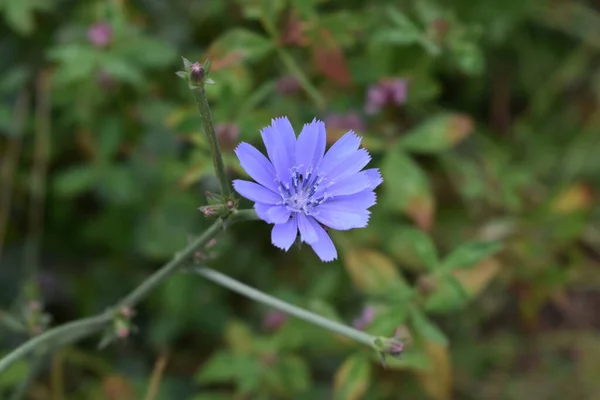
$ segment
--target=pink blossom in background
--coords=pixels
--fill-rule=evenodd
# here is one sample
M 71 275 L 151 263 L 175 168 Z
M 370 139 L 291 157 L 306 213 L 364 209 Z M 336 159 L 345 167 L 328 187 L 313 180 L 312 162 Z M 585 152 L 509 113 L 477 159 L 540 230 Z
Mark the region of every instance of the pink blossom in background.
M 376 114 L 382 110 L 385 106 L 392 105 L 399 106 L 405 103 L 407 97 L 408 85 L 406 79 L 396 78 L 392 78 L 390 79 L 384 79 L 375 84 L 370 86 L 367 92 L 367 95 L 365 107 L 365 112 L 371 115 Z
M 89 41 L 96 47 L 103 48 L 109 45 L 112 39 L 112 28 L 108 23 L 104 22 L 100 22 L 91 26 L 88 30 L 87 36 Z
M 298 91 L 301 87 L 299 83 L 295 77 L 290 75 L 281 77 L 277 80 L 276 85 L 276 91 L 281 95 L 291 95 Z
M 374 307 L 368 306 L 363 309 L 361 316 L 357 318 L 353 321 L 353 326 L 357 329 L 362 331 L 363 330 L 371 323 L 375 315 L 375 311 Z
M 268 331 L 275 331 L 279 329 L 287 321 L 288 317 L 285 313 L 278 311 L 269 311 L 264 317 L 262 323 L 263 328 Z
M 219 143 L 225 148 L 228 149 L 232 149 L 237 144 L 237 140 L 240 134 L 240 129 L 238 125 L 234 123 L 219 123 L 214 126 Z
M 338 131 L 342 131 L 346 132 L 351 130 L 355 132 L 363 132 L 365 129 L 365 124 L 363 120 L 359 114 L 353 111 L 346 114 L 330 114 L 324 118 L 326 124 L 330 129 Z

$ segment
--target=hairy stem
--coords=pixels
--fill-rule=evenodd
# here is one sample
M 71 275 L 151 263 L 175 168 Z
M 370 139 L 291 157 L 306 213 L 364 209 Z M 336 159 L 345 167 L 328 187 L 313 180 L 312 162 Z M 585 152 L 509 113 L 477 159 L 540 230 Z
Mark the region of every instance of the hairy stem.
M 235 280 L 219 272 L 205 267 L 200 268 L 196 268 L 192 271 L 205 278 L 242 295 L 256 301 L 277 309 L 307 322 L 344 336 L 370 347 L 374 348 L 374 343 L 375 337 L 363 332 L 324 317 L 288 303 L 269 295 L 259 291 L 249 286 Z
M 141 301 L 154 289 L 176 271 L 200 248 L 222 231 L 225 223 L 223 219 L 219 219 L 208 229 L 172 259 L 143 282 L 128 295 L 118 302 L 116 306 L 98 315 L 74 321 L 55 327 L 31 339 L 12 351 L 0 360 L 0 374 L 7 370 L 13 363 L 37 350 L 42 352 L 73 343 L 100 331 L 110 324 L 123 307 L 131 307 Z M 233 211 L 227 218 L 227 225 L 240 221 L 256 219 L 254 210 Z
M 227 197 L 231 195 L 231 188 L 226 173 L 216 132 L 213 123 L 211 113 L 204 86 L 202 84 L 191 89 L 197 104 L 199 112 L 202 118 L 204 129 L 210 144 L 212 157 L 215 170 L 220 185 L 221 193 L 223 196 Z

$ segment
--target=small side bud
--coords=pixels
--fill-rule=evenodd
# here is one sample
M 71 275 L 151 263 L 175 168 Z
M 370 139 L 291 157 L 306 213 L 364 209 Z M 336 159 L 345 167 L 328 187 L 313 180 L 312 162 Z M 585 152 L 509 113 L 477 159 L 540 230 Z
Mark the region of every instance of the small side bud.
M 205 78 L 205 70 L 204 66 L 197 62 L 193 64 L 192 64 L 189 71 L 190 82 L 194 85 L 198 86 L 202 84 Z
M 381 359 L 382 365 L 386 368 L 386 356 L 391 356 L 395 358 L 399 358 L 402 356 L 405 346 L 404 341 L 396 337 L 390 338 L 381 337 L 377 337 L 374 342 L 375 347 Z

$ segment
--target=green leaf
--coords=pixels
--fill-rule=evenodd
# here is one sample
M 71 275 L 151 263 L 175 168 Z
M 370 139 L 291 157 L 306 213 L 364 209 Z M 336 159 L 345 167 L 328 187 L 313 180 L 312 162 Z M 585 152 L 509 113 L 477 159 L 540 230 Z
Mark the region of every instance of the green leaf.
M 18 361 L 11 367 L 0 375 L 0 389 L 6 389 L 11 388 L 15 386 L 26 378 L 29 368 L 28 363 L 24 360 Z
M 443 277 L 439 277 L 436 284 L 435 291 L 428 296 L 425 303 L 425 310 L 438 313 L 446 312 L 458 309 L 464 305 L 468 299 L 468 295 L 464 289 L 456 279 L 450 275 L 447 275 Z
M 72 167 L 63 172 L 59 173 L 54 183 L 54 189 L 59 196 L 67 197 L 71 197 L 79 195 L 91 189 L 96 183 L 98 176 L 98 171 L 94 166 L 86 165 Z
M 284 355 L 273 368 L 268 369 L 268 377 L 271 385 L 275 386 L 278 392 L 289 394 L 300 394 L 308 390 L 311 385 L 311 380 L 310 371 L 306 362 L 302 357 L 291 355 Z
M 214 355 L 201 367 L 200 371 L 196 374 L 195 379 L 198 383 L 204 384 L 223 383 L 235 382 L 245 391 L 253 387 L 259 382 L 260 374 L 262 369 L 259 360 L 251 356 L 238 353 L 234 353 L 226 350 L 218 352 Z
M 381 202 L 386 208 L 403 212 L 412 218 L 420 228 L 429 228 L 433 222 L 434 206 L 434 199 L 432 195 L 430 185 L 426 174 L 406 153 L 399 149 L 390 149 L 386 156 L 384 157 L 381 168 L 382 175 L 386 178 L 384 182 L 384 191 Z
M 400 306 L 395 306 L 383 308 L 377 308 L 375 311 L 375 315 L 372 321 L 367 325 L 366 330 L 369 333 L 375 336 L 393 336 L 397 328 L 405 322 L 408 315 L 408 307 L 405 305 L 398 305 Z
M 250 61 L 257 61 L 265 57 L 267 54 L 275 49 L 273 41 L 266 37 L 244 28 L 237 28 L 229 30 L 215 41 L 211 47 L 220 54 L 234 54 L 238 55 L 243 59 Z
M 339 400 L 357 400 L 362 399 L 366 392 L 370 383 L 371 364 L 368 358 L 362 354 L 355 354 L 346 359 L 335 374 L 334 387 L 334 399 Z
M 449 149 L 472 132 L 473 123 L 470 117 L 460 114 L 443 113 L 428 119 L 409 131 L 400 143 L 401 147 L 408 151 L 419 153 L 437 153 Z
M 36 11 L 44 11 L 52 8 L 53 2 L 49 0 L 4 0 L 0 2 L 0 7 L 9 26 L 20 34 L 27 35 L 33 33 L 34 27 L 34 15 Z
M 445 334 L 420 310 L 413 306 L 410 309 L 410 315 L 409 319 L 412 327 L 416 333 L 439 344 L 446 345 L 448 344 L 448 340 Z
M 412 247 L 415 253 L 418 257 L 425 265 L 429 269 L 433 270 L 439 267 L 439 263 L 437 251 L 433 242 L 429 236 L 422 230 L 410 227 L 406 227 L 402 229 L 402 237 L 406 245 Z
M 495 242 L 487 242 L 480 241 L 476 242 L 471 242 L 463 244 L 451 252 L 444 260 L 442 264 L 442 269 L 445 271 L 450 271 L 461 268 L 469 268 L 475 266 L 480 261 L 492 255 L 501 249 L 501 243 Z

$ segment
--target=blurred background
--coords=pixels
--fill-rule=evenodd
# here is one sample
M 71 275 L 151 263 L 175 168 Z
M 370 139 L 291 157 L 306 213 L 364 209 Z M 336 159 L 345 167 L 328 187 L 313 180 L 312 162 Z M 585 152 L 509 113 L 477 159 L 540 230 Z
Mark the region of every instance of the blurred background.
M 242 140 L 263 148 L 259 133 L 274 117 L 287 115 L 297 130 L 316 116 L 327 123 L 329 145 L 349 129 L 359 133 L 384 177 L 368 229 L 332 233 L 340 258 L 324 265 L 309 248 L 294 246 L 287 254 L 270 245 L 270 227 L 261 221 L 239 224 L 219 237 L 204 254 L 203 263 L 268 293 L 373 334 L 407 338 L 404 356 L 383 368 L 378 357 L 366 348 L 247 300 L 197 276 L 174 275 L 134 310 L 137 331 L 99 351 L 99 336 L 55 351 L 46 357 L 25 359 L 0 376 L 0 399 L 146 399 L 434 399 L 599 399 L 600 391 L 600 211 L 596 201 L 600 179 L 600 1 L 486 0 L 371 0 L 169 0 L 1 0 L 0 15 L 0 355 L 50 326 L 101 312 L 131 290 L 210 224 L 196 209 L 205 203 L 205 191 L 218 191 L 206 138 L 189 89 L 174 73 L 182 68 L 181 55 L 193 61 L 212 60 L 210 76 L 217 84 L 206 89 L 230 177 L 245 176 L 231 150 Z

